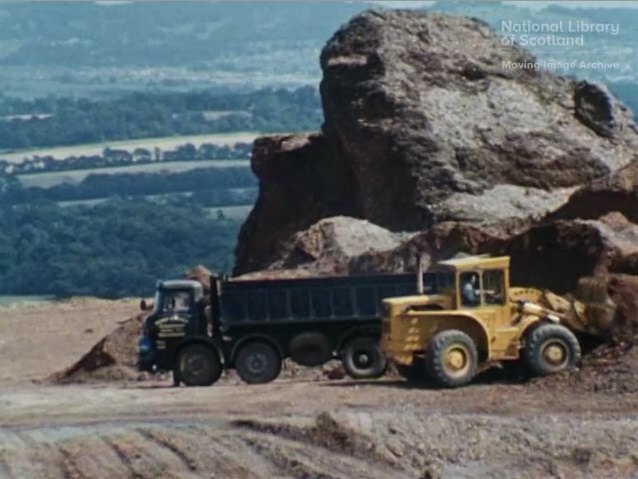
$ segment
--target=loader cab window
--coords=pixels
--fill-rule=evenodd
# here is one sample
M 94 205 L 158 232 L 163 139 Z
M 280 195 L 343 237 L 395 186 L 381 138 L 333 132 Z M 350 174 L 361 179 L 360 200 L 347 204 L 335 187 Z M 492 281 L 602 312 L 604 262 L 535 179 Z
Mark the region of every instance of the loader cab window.
M 505 295 L 504 270 L 488 270 L 483 273 L 483 302 L 487 305 L 504 305 L 506 300 Z
M 473 271 L 471 272 L 464 272 L 459 275 L 459 294 L 461 301 L 462 307 L 476 307 L 480 306 L 481 302 L 480 279 L 479 273 Z

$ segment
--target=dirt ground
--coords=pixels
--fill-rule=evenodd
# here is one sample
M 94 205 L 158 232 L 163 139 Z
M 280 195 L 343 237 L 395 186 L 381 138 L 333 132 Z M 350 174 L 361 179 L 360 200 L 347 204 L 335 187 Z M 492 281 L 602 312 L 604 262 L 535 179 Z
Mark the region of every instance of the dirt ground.
M 285 379 L 264 386 L 249 386 L 226 380 L 210 388 L 172 388 L 169 381 L 121 381 L 112 383 L 55 385 L 38 381 L 73 363 L 108 331 L 136 312 L 137 301 L 109 302 L 87 300 L 15 310 L 0 309 L 0 478 L 282 478 L 449 478 L 638 477 L 638 393 L 578 391 L 545 383 L 486 383 L 451 391 L 412 387 L 393 378 L 375 381 Z

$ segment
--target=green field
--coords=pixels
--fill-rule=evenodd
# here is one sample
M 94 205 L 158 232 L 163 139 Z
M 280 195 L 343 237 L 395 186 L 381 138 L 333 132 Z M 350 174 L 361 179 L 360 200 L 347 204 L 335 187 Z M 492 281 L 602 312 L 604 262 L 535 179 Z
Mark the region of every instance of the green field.
M 117 141 L 69 146 L 32 149 L 0 154 L 0 158 L 11 163 L 20 163 L 27 158 L 50 156 L 61 160 L 70 156 L 88 156 L 101 154 L 105 148 L 124 150 L 132 152 L 137 148 L 145 148 L 151 151 L 155 148 L 165 151 L 171 150 L 185 144 L 190 143 L 197 147 L 206 143 L 222 146 L 226 145 L 231 146 L 237 143 L 251 143 L 261 134 L 256 132 L 234 132 L 231 133 L 178 136 L 140 139 L 136 140 Z
M 211 218 L 217 218 L 218 212 L 221 211 L 226 219 L 229 219 L 243 222 L 250 212 L 253 207 L 252 203 L 247 205 L 241 205 L 223 206 L 206 208 Z M 92 206 L 107 201 L 107 198 L 101 198 L 99 199 L 68 201 L 58 202 L 58 205 L 63 207 L 86 206 Z M 149 195 L 142 197 L 146 199 L 158 199 L 165 198 L 170 195 Z M 187 195 L 191 193 L 171 193 L 170 196 L 175 195 Z
M 158 162 L 143 164 L 101 168 L 95 168 L 80 170 L 74 170 L 54 172 L 31 173 L 17 176 L 23 186 L 27 188 L 33 187 L 48 188 L 64 183 L 71 184 L 78 184 L 90 174 L 150 173 L 167 172 L 182 172 L 196 169 L 216 167 L 220 168 L 244 166 L 249 167 L 250 163 L 249 159 L 233 159 L 229 160 L 198 160 L 190 161 Z

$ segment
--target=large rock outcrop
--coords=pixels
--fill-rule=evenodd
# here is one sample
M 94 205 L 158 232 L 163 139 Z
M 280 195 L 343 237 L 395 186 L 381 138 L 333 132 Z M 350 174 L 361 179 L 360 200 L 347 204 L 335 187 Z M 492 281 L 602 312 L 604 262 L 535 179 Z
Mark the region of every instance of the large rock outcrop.
M 607 177 L 629 164 L 638 150 L 638 135 L 630 113 L 602 86 L 569 79 L 529 68 L 515 68 L 511 65 L 535 61 L 521 48 L 502 45 L 498 36 L 479 20 L 438 14 L 397 11 L 367 12 L 354 18 L 329 40 L 320 56 L 323 73 L 321 92 L 325 121 L 320 135 L 271 138 L 257 141 L 251 164 L 260 181 L 260 197 L 241 233 L 238 246 L 236 272 L 241 273 L 267 267 L 288 250 L 297 233 L 328 216 L 343 215 L 361 218 L 394 231 L 416 231 L 428 229 L 444 221 L 459 221 L 516 235 L 586 193 L 578 188 Z M 622 211 L 632 221 L 632 212 Z
M 276 272 L 303 271 L 303 275 L 336 275 L 416 271 L 416 256 L 420 255 L 430 263 L 461 253 L 476 254 L 510 255 L 512 259 L 512 283 L 518 285 L 527 285 L 546 288 L 558 293 L 566 293 L 576 289 L 580 278 L 588 276 L 605 276 L 611 274 L 623 274 L 638 275 L 638 225 L 630 222 L 619 213 L 612 213 L 595 220 L 558 220 L 537 225 L 521 233 L 509 236 L 495 229 L 457 222 L 446 222 L 420 233 L 394 233 L 363 220 L 341 217 L 323 219 L 308 229 L 297 234 L 280 258 L 259 274 L 263 277 L 278 277 Z
M 259 180 L 259 198 L 240 231 L 236 253 L 237 261 L 236 272 L 241 273 L 258 270 L 278 259 L 286 243 L 294 236 L 295 232 L 305 229 L 322 218 L 342 214 L 356 217 L 360 212 L 356 184 L 349 169 L 333 153 L 325 137 L 318 135 L 296 135 L 265 137 L 255 140 L 250 166 Z

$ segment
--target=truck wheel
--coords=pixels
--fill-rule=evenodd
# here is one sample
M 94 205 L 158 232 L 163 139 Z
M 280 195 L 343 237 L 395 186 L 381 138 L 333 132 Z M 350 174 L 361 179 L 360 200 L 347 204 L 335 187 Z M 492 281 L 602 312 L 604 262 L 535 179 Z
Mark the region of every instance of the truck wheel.
M 371 337 L 357 337 L 347 343 L 342 352 L 342 363 L 347 374 L 354 379 L 368 379 L 379 378 L 385 373 L 387 366 L 387 360 L 380 348 L 378 341 Z
M 449 330 L 437 333 L 426 348 L 425 368 L 430 378 L 438 385 L 451 388 L 466 385 L 473 379 L 477 371 L 478 355 L 475 343 L 468 335 L 458 330 Z
M 249 384 L 261 384 L 270 382 L 277 378 L 281 370 L 282 364 L 282 359 L 280 355 L 274 347 L 266 343 L 260 342 L 251 342 L 241 347 L 235 361 L 235 368 L 240 378 L 245 382 Z
M 333 356 L 333 352 L 328 339 L 324 334 L 315 332 L 306 332 L 295 336 L 290 342 L 289 348 L 291 358 L 297 363 L 303 366 L 312 367 L 318 366 L 330 360 Z
M 581 350 L 577 339 L 574 334 L 562 325 L 554 324 L 543 324 L 527 333 L 525 337 L 525 344 L 523 352 L 523 360 L 527 369 L 532 375 L 541 376 L 558 372 L 576 365 L 581 358 Z
M 180 350 L 177 361 L 177 378 L 187 386 L 210 386 L 218 380 L 222 371 L 222 367 L 220 359 L 217 353 L 211 348 L 201 344 L 196 344 L 187 346 Z

